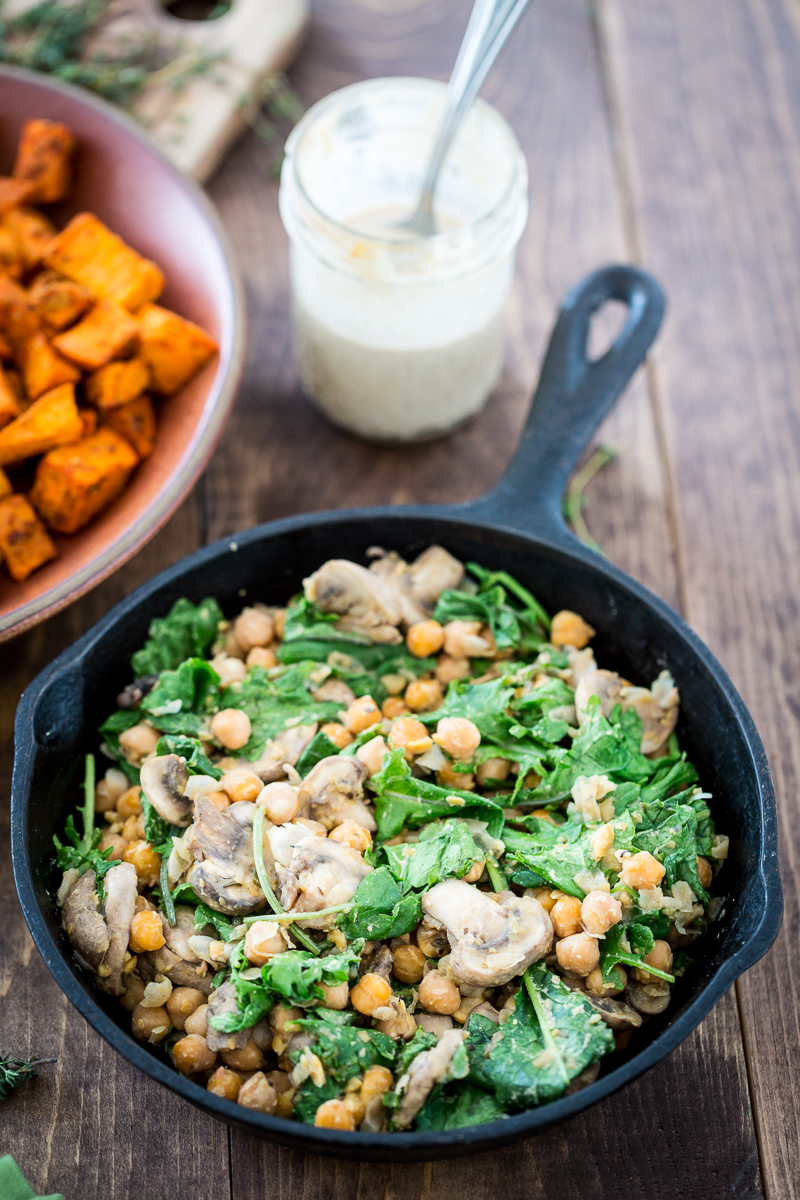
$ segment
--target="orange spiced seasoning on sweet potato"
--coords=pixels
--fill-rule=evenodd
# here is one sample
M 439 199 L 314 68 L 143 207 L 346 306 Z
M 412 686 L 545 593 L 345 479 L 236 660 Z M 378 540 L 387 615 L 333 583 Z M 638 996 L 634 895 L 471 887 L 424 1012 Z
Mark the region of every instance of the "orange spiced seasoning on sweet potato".
M 76 145 L 74 137 L 68 127 L 58 122 L 44 119 L 34 119 L 27 122 L 21 135 L 13 171 L 13 179 L 31 184 L 30 193 L 27 198 L 31 203 L 51 203 L 64 199 L 70 190 L 71 178 L 71 161 Z
M 59 352 L 87 370 L 97 369 L 132 348 L 137 341 L 139 332 L 137 323 L 129 313 L 119 305 L 105 300 L 98 300 L 78 324 L 54 338 L 53 344 Z
M 158 298 L 164 286 L 164 275 L 156 264 L 146 259 L 105 226 L 97 217 L 90 213 L 82 213 L 75 216 L 61 233 L 56 236 L 48 248 L 45 260 L 47 265 L 61 274 L 84 285 L 97 297 L 112 301 L 132 311 Z
M 24 581 L 33 571 L 56 556 L 56 549 L 46 530 L 26 497 L 13 493 L 0 501 L 0 552 L 12 577 L 18 582 Z
M 16 242 L 19 257 L 25 272 L 30 272 L 41 264 L 45 250 L 56 233 L 56 229 L 46 217 L 30 208 L 16 208 L 6 215 L 2 223 L 2 228 L 10 233 Z
M 48 525 L 59 533 L 68 534 L 75 533 L 112 502 L 123 490 L 138 460 L 137 455 L 125 439 L 112 429 L 104 427 L 91 436 L 72 445 L 62 447 L 45 455 L 38 465 L 31 500 Z
M 34 400 L 61 384 L 68 383 L 77 383 L 81 377 L 80 370 L 56 351 L 43 333 L 38 333 L 27 342 L 21 356 L 24 384 L 29 399 Z
M 87 399 L 102 411 L 118 407 L 138 398 L 148 388 L 150 381 L 149 369 L 139 356 L 127 360 L 113 361 L 89 375 L 85 380 L 85 391 Z
M 93 434 L 97 431 L 99 423 L 98 415 L 94 409 L 86 408 L 79 408 L 78 412 L 83 425 L 83 430 L 82 437 L 86 438 Z
M 34 187 L 28 182 L 18 179 L 0 176 L 0 216 L 25 202 L 30 197 Z
M 11 483 L 8 477 L 2 469 L 0 469 L 0 500 L 13 493 L 13 489 Z
M 0 330 L 14 351 L 23 346 L 25 342 L 39 330 L 39 318 L 26 291 L 7 276 L 0 275 Z
M 0 366 L 0 429 L 20 415 L 22 409 L 18 397 L 7 372 Z
M 140 354 L 150 369 L 154 390 L 168 395 L 177 392 L 188 383 L 219 349 L 215 340 L 197 325 L 160 306 L 149 304 L 139 312 L 140 334 Z
M 103 418 L 105 425 L 109 426 L 124 437 L 133 447 L 140 459 L 148 458 L 154 449 L 157 430 L 155 413 L 152 401 L 148 395 L 141 395 L 136 399 L 124 405 L 106 411 Z
M 56 447 L 76 441 L 83 435 L 83 425 L 76 405 L 74 384 L 63 384 L 39 398 L 17 418 L 0 430 L 0 466 L 20 461 L 32 456 L 42 454 Z
M 89 291 L 80 284 L 62 277 L 51 271 L 43 271 L 34 280 L 29 290 L 29 300 L 44 324 L 54 332 L 60 332 L 76 322 L 94 303 L 94 298 Z

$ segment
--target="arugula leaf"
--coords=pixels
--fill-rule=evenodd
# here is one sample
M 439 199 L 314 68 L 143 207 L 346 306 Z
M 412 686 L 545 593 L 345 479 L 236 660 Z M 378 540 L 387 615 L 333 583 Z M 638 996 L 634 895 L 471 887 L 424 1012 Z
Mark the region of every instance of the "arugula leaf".
M 353 897 L 353 907 L 339 918 L 338 924 L 348 940 L 359 938 L 374 940 L 385 940 L 409 932 L 416 927 L 421 917 L 421 905 L 419 897 L 412 894 L 405 896 L 387 867 L 383 866 L 374 870 L 362 880 Z
M 230 687 L 224 690 L 224 707 L 239 708 L 246 712 L 251 722 L 251 737 L 241 752 L 250 761 L 257 759 L 268 741 L 272 741 L 285 731 L 289 725 L 300 723 L 326 722 L 334 719 L 343 706 L 339 702 L 314 701 L 307 686 L 310 675 L 317 669 L 318 663 L 305 661 L 286 668 L 282 674 L 272 677 L 262 667 L 252 667 L 236 690 Z
M 165 733 L 191 736 L 195 736 L 200 732 L 205 718 L 217 699 L 220 680 L 211 664 L 197 657 L 182 662 L 175 671 L 162 671 L 158 685 L 142 700 L 141 709 L 156 728 Z
M 303 779 L 313 768 L 317 763 L 330 756 L 338 755 L 339 749 L 328 736 L 320 731 L 306 747 L 301 754 L 296 766 L 298 772 Z
M 433 712 L 416 714 L 422 723 L 431 725 L 446 717 L 463 717 L 469 719 L 479 728 L 483 741 L 499 743 L 508 740 L 509 730 L 515 721 L 505 713 L 514 696 L 514 688 L 505 684 L 504 677 L 482 683 L 471 683 L 467 681 L 456 681 L 451 683 L 442 705 Z
M 707 903 L 710 897 L 700 882 L 697 867 L 697 858 L 699 851 L 697 831 L 697 814 L 691 806 L 683 804 L 674 804 L 668 801 L 642 805 L 643 819 L 637 829 L 634 844 L 637 850 L 647 850 L 662 862 L 666 870 L 665 884 L 670 888 L 678 880 L 686 881 L 698 897 Z
M 153 619 L 149 628 L 149 638 L 144 647 L 133 655 L 131 662 L 132 670 L 137 678 L 176 668 L 184 660 L 190 657 L 206 657 L 215 639 L 223 614 L 216 600 L 209 597 L 196 606 L 187 599 L 178 599 L 166 617 Z
M 113 866 L 117 865 L 116 860 L 110 859 L 114 849 L 99 850 L 99 844 L 102 838 L 101 830 L 95 828 L 94 796 L 95 788 L 95 760 L 93 754 L 85 757 L 84 794 L 84 804 L 78 808 L 82 819 L 83 834 L 79 835 L 71 813 L 67 818 L 64 836 L 68 844 L 64 844 L 53 834 L 53 841 L 60 870 L 77 869 L 80 876 L 90 869 L 95 871 L 99 894 L 102 898 L 102 879 Z
M 275 1001 L 274 993 L 267 989 L 261 979 L 251 980 L 242 978 L 241 972 L 248 969 L 250 965 L 244 954 L 244 944 L 240 941 L 229 962 L 230 980 L 236 991 L 237 999 L 237 1011 L 220 1013 L 209 1017 L 209 1024 L 218 1031 L 232 1033 L 253 1027 L 272 1009 Z
M 355 1076 L 362 1075 L 370 1066 L 380 1065 L 392 1068 L 396 1051 L 393 1039 L 375 1030 L 358 1028 L 329 1018 L 340 1016 L 323 1011 L 295 1023 L 312 1036 L 313 1050 L 323 1064 L 327 1077 L 342 1085 Z M 289 1053 L 291 1061 L 296 1062 L 304 1052 L 300 1049 Z
M 654 940 L 653 932 L 646 925 L 636 922 L 626 928 L 621 922 L 612 927 L 606 934 L 601 944 L 601 952 L 600 965 L 604 983 L 611 984 L 613 980 L 613 970 L 616 965 L 620 964 L 632 967 L 642 967 L 643 956 L 653 948 Z M 647 970 L 659 978 L 672 983 L 675 976 L 647 966 Z M 631 950 L 624 949 L 622 942 L 626 934 Z
M 198 739 L 179 735 L 166 735 L 161 738 L 156 748 L 157 755 L 176 754 L 184 759 L 188 770 L 190 774 L 208 775 L 218 780 L 222 777 L 223 772 L 213 764 L 207 756 L 202 743 Z
M 194 919 L 194 933 L 201 933 L 210 923 L 219 935 L 220 940 L 226 943 L 230 942 L 233 937 L 234 927 L 230 919 L 203 903 L 199 903 L 196 908 Z
M 168 855 L 172 849 L 172 836 L 181 836 L 183 831 L 170 823 L 160 816 L 150 802 L 142 795 L 141 801 L 145 827 L 145 838 L 160 856 Z
M 99 727 L 99 731 L 109 752 L 117 761 L 119 767 L 132 784 L 139 783 L 139 769 L 127 762 L 119 744 L 119 735 L 142 721 L 139 709 L 134 710 L 119 710 L 113 714 Z
M 490 626 L 498 648 L 512 648 L 519 653 L 537 652 L 545 642 L 551 621 L 531 593 L 505 572 L 491 572 L 471 562 L 467 569 L 479 582 L 478 593 L 447 589 L 440 594 L 433 617 L 443 625 L 452 620 L 479 621 Z M 513 602 L 509 597 L 509 591 L 515 597 Z
M 486 857 L 475 843 L 464 821 L 448 820 L 441 826 L 432 825 L 423 830 L 418 842 L 384 847 L 389 869 L 399 883 L 403 892 L 426 890 L 445 878 L 455 877 L 460 878 L 468 872 L 474 863 Z
M 540 876 L 548 884 L 582 900 L 586 893 L 574 882 L 574 876 L 585 869 L 587 865 L 580 841 L 558 841 L 558 837 L 568 837 L 568 825 L 556 827 L 534 818 L 540 826 L 547 826 L 539 834 L 523 833 L 507 828 L 503 834 L 508 859 L 519 862 Z M 581 826 L 572 826 L 572 832 L 580 834 Z
M 534 619 L 549 633 L 551 628 L 551 620 L 546 611 L 529 590 L 519 583 L 515 578 L 505 571 L 497 571 L 493 572 L 473 562 L 467 564 L 467 569 L 480 583 L 481 592 L 490 589 L 497 584 L 501 584 L 513 594 L 522 604 L 525 610 L 531 613 Z
M 413 777 L 402 747 L 385 756 L 382 770 L 370 780 L 370 785 L 377 793 L 375 805 L 379 839 L 384 840 L 396 836 L 406 826 L 414 828 L 438 819 L 475 817 L 487 823 L 488 831 L 492 837 L 500 837 L 505 820 L 502 807 L 488 798 L 452 789 L 446 789 Z
M 324 1000 L 324 992 L 321 985 L 333 986 L 348 981 L 351 969 L 358 965 L 363 944 L 356 943 L 340 954 L 318 957 L 307 951 L 289 950 L 272 958 L 261 970 L 264 986 L 271 991 L 280 995 L 291 1005 L 307 1006 Z
M 550 712 L 553 708 L 574 705 L 574 691 L 560 679 L 556 677 L 548 676 L 544 681 L 511 702 L 511 707 L 515 714 L 531 715 L 534 720 Z
M 339 1096 L 341 1089 L 332 1079 L 326 1077 L 322 1087 L 317 1087 L 310 1078 L 305 1080 L 298 1088 L 293 1098 L 293 1116 L 302 1122 L 313 1126 L 317 1109 L 324 1103 Z
M 433 1131 L 455 1129 L 483 1124 L 500 1119 L 504 1114 L 505 1110 L 493 1095 L 470 1084 L 462 1085 L 456 1089 L 439 1084 L 434 1088 L 417 1117 L 414 1128 L 420 1131 Z

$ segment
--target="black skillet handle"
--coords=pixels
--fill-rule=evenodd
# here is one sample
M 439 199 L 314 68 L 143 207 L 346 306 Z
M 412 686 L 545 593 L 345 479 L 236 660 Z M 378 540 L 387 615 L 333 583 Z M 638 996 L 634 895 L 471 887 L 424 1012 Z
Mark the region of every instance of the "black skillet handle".
M 624 390 L 654 340 L 662 320 L 665 304 L 663 292 L 653 277 L 633 266 L 613 265 L 598 270 L 573 288 L 562 303 L 541 371 L 539 382 L 516 454 L 500 483 L 488 494 L 468 507 L 478 518 L 562 542 L 574 540 L 562 517 L 562 502 L 567 483 L 593 433 Z M 610 300 L 622 301 L 628 308 L 627 318 L 616 340 L 602 357 L 593 361 L 586 357 L 591 316 Z

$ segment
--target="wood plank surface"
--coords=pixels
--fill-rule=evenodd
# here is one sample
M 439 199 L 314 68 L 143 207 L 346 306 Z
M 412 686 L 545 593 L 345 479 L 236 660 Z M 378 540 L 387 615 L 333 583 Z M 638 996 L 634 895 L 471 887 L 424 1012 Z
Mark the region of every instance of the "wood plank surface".
M 795 0 L 707 0 L 702 6 L 683 0 L 665 6 L 656 0 L 614 0 L 605 6 L 611 57 L 626 116 L 635 212 L 645 257 L 665 283 L 673 303 L 659 361 L 671 460 L 675 478 L 689 619 L 724 663 L 753 713 L 769 754 L 778 798 L 781 867 L 786 906 L 783 930 L 773 950 L 738 983 L 767 1195 L 777 1200 L 800 1195 L 797 1149 L 800 1114 L 798 911 L 800 868 L 796 846 L 800 836 L 798 696 L 800 558 L 799 410 L 800 374 L 800 8 Z

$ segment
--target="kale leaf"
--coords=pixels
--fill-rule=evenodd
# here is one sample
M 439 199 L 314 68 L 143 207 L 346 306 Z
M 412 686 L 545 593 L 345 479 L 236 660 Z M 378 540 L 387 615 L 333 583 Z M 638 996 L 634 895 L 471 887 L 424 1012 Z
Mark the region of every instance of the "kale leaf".
M 309 690 L 313 685 L 309 679 L 319 664 L 304 661 L 287 668 L 282 674 L 272 677 L 262 667 L 251 667 L 246 677 L 236 689 L 228 688 L 224 691 L 223 706 L 242 709 L 249 716 L 251 723 L 251 736 L 241 753 L 250 761 L 257 759 L 267 743 L 286 731 L 290 725 L 334 720 L 342 707 L 341 703 L 314 700 Z
M 409 932 L 416 927 L 421 917 L 421 906 L 419 897 L 413 894 L 404 895 L 388 867 L 382 866 L 374 870 L 362 880 L 353 897 L 353 907 L 339 918 L 338 925 L 348 939 L 363 938 L 373 940 L 384 940 Z
M 580 840 L 566 841 L 569 836 L 580 836 L 582 827 L 570 823 L 557 827 L 533 817 L 542 830 L 536 833 L 522 833 L 515 830 L 506 829 L 503 834 L 508 859 L 522 864 L 537 874 L 548 884 L 580 899 L 587 893 L 574 882 L 574 876 L 587 868 L 586 860 Z
M 313 1051 L 323 1064 L 327 1077 L 342 1085 L 355 1076 L 361 1075 L 372 1065 L 393 1066 L 396 1052 L 395 1044 L 391 1038 L 373 1029 L 362 1029 L 340 1022 L 339 1017 L 355 1015 L 321 1010 L 312 1016 L 297 1020 L 296 1024 L 313 1038 Z M 296 1063 L 304 1051 L 299 1050 L 290 1052 L 290 1059 Z
M 356 943 L 340 954 L 318 957 L 307 951 L 289 950 L 272 958 L 261 968 L 261 977 L 266 988 L 282 997 L 291 1005 L 307 1006 L 324 1000 L 325 995 L 321 985 L 333 986 L 348 981 L 352 967 L 357 967 L 363 943 Z
M 642 967 L 642 957 L 653 949 L 654 937 L 652 930 L 645 925 L 636 922 L 627 927 L 620 923 L 612 927 L 606 934 L 601 944 L 601 952 L 600 965 L 604 982 L 611 985 L 613 979 L 613 968 L 619 964 L 631 967 Z M 649 967 L 645 967 L 654 975 L 668 982 L 675 982 L 672 975 Z M 627 938 L 630 949 L 625 949 L 622 942 Z
M 100 726 L 99 730 L 108 751 L 117 761 L 119 767 L 132 784 L 139 783 L 139 769 L 127 762 L 119 744 L 119 735 L 123 732 L 140 723 L 142 714 L 137 710 L 119 710 L 113 714 Z
M 433 1131 L 453 1129 L 483 1124 L 500 1119 L 506 1111 L 494 1095 L 468 1083 L 459 1085 L 436 1085 L 416 1118 L 415 1129 L 421 1131 Z
M 484 742 L 501 743 L 508 740 L 510 727 L 516 722 L 505 713 L 514 696 L 514 688 L 505 684 L 504 677 L 482 683 L 472 683 L 465 681 L 451 683 L 442 705 L 433 712 L 416 714 L 424 724 L 437 724 L 439 720 L 448 717 L 462 717 L 471 720 L 479 729 Z
M 339 754 L 339 749 L 328 736 L 320 731 L 305 748 L 301 754 L 296 766 L 297 771 L 303 779 L 322 759 Z
M 157 685 L 142 700 L 141 709 L 156 728 L 167 734 L 195 736 L 199 733 L 210 710 L 216 706 L 220 679 L 210 663 L 198 658 L 191 658 L 183 662 L 174 670 L 163 671 Z
M 418 842 L 384 847 L 390 870 L 404 892 L 426 890 L 442 880 L 451 877 L 462 878 L 476 862 L 486 857 L 475 843 L 464 821 L 448 820 L 442 826 L 431 825 L 424 829 Z
M 471 562 L 467 569 L 478 581 L 478 592 L 445 589 L 439 596 L 433 617 L 443 625 L 452 620 L 478 621 L 490 627 L 499 649 L 513 649 L 519 654 L 536 653 L 545 641 L 551 623 L 545 611 L 531 593 L 505 572 L 491 572 Z
M 503 808 L 491 799 L 452 789 L 446 789 L 413 777 L 402 747 L 385 756 L 382 770 L 371 779 L 370 785 L 377 793 L 375 804 L 379 838 L 383 840 L 396 836 L 406 826 L 414 828 L 435 820 L 451 818 L 455 816 L 476 818 L 486 822 L 489 834 L 494 837 L 500 836 L 505 820 Z
M 233 939 L 234 927 L 230 919 L 222 914 L 203 903 L 199 903 L 195 909 L 194 924 L 194 933 L 201 933 L 209 925 L 213 926 L 218 935 L 220 940 L 226 943 Z
M 217 601 L 212 598 L 206 599 L 196 606 L 187 599 L 181 597 L 174 605 L 166 617 L 154 619 L 149 628 L 149 638 L 144 647 L 133 655 L 131 665 L 136 678 L 176 668 L 186 659 L 192 657 L 202 658 L 207 655 L 217 635 L 218 628 L 223 615 Z

